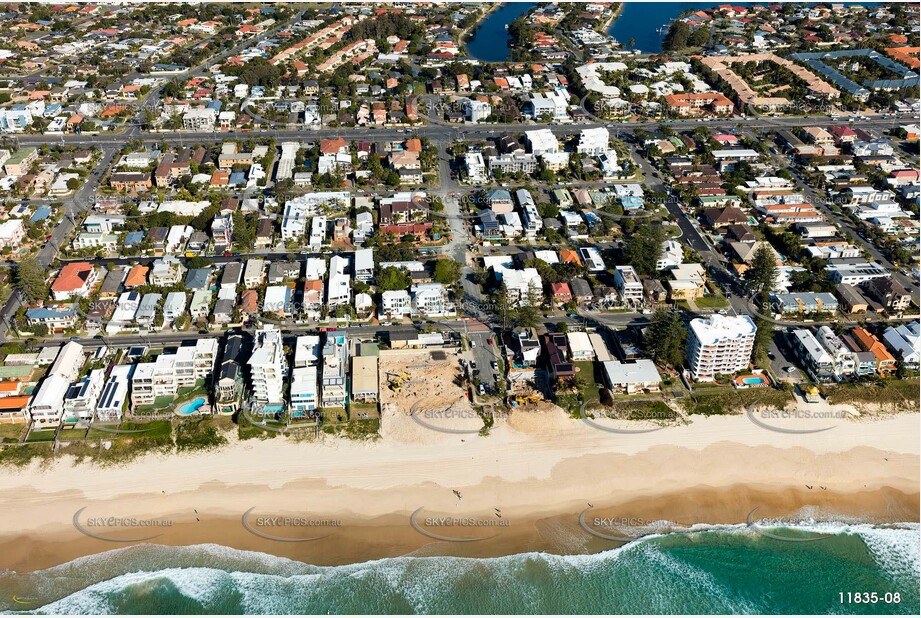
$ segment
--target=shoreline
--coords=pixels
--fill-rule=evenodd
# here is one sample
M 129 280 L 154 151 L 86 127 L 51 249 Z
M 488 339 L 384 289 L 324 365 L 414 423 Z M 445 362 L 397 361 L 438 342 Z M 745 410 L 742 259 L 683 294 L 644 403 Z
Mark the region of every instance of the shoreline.
M 469 50 L 467 48 L 467 38 L 469 34 L 474 33 L 487 18 L 503 4 L 499 2 L 492 5 L 472 24 L 458 33 L 457 41 L 461 51 L 468 56 L 470 56 Z
M 623 11 L 624 6 L 624 2 L 619 2 L 617 7 L 612 13 L 612 14 L 601 27 L 598 32 L 610 37 L 611 36 L 607 33 L 616 21 L 621 15 Z
M 5 555 L 3 569 L 22 574 L 41 571 L 108 552 L 143 545 L 186 547 L 210 545 L 294 560 L 316 567 L 346 566 L 402 557 L 450 557 L 489 559 L 535 553 L 564 556 L 598 554 L 658 535 L 697 533 L 725 529 L 750 530 L 744 515 L 740 521 L 720 509 L 729 501 L 738 501 L 745 511 L 756 504 L 757 514 L 753 521 L 781 522 L 791 526 L 856 525 L 884 526 L 917 524 L 918 494 L 910 495 L 890 487 L 851 494 L 825 493 L 819 501 L 792 487 L 779 495 L 775 489 L 738 486 L 724 489 L 699 489 L 635 500 L 622 505 L 595 505 L 590 520 L 608 518 L 648 522 L 642 525 L 603 530 L 625 538 L 614 541 L 594 537 L 578 524 L 578 511 L 552 514 L 512 523 L 510 529 L 493 537 L 488 543 L 439 542 L 425 537 L 406 525 L 410 513 L 395 514 L 361 525 L 349 524 L 323 538 L 305 543 L 270 541 L 246 533 L 237 517 L 217 517 L 190 522 L 187 513 L 177 513 L 169 531 L 149 541 L 132 543 L 107 543 L 64 529 L 37 537 L 0 538 L 0 554 Z M 675 513 L 674 504 L 691 501 L 720 505 L 706 508 L 713 521 L 699 520 L 694 516 L 667 523 L 665 513 Z
M 754 508 L 756 520 L 769 519 L 898 523 L 918 521 L 918 414 L 907 413 L 866 421 L 850 421 L 824 433 L 790 436 L 763 430 L 741 416 L 695 418 L 692 424 L 636 435 L 608 434 L 554 412 L 515 414 L 486 437 L 439 434 L 423 429 L 400 414 L 387 418 L 381 441 L 370 443 L 333 439 L 312 443 L 271 440 L 234 442 L 217 451 L 189 455 L 147 456 L 122 467 L 104 467 L 60 461 L 45 469 L 3 470 L 0 487 L 5 502 L 0 518 L 0 568 L 23 573 L 133 544 L 100 540 L 76 531 L 73 520 L 94 533 L 120 538 L 156 537 L 145 542 L 178 545 L 209 543 L 292 558 L 315 565 L 339 565 L 405 555 L 447 555 L 491 557 L 534 551 L 562 554 L 596 553 L 622 544 L 593 536 L 579 524 L 579 514 L 592 505 L 590 520 L 611 519 L 624 524 L 601 530 L 633 538 L 661 529 L 661 519 L 680 526 L 742 524 Z M 170 520 L 170 526 L 142 528 L 120 525 L 91 528 L 90 522 L 106 517 Z M 421 508 L 417 520 L 426 531 L 455 539 L 486 536 L 493 538 L 476 542 L 438 541 L 411 526 L 410 515 Z M 325 537 L 315 541 L 286 542 L 264 538 L 245 529 L 241 519 L 248 510 L 250 526 L 270 536 L 294 538 Z M 476 525 L 438 526 L 441 517 L 472 518 Z M 309 522 L 282 526 L 268 521 L 278 517 L 302 517 Z M 339 526 L 317 526 L 315 520 L 338 520 Z

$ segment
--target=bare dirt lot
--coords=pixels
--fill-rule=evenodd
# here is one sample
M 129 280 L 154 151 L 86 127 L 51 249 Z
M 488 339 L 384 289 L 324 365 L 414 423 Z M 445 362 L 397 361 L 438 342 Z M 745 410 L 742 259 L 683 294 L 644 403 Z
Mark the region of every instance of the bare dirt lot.
M 475 433 L 483 427 L 483 421 L 471 404 L 463 381 L 459 354 L 451 350 L 391 350 L 380 352 L 380 396 L 382 420 L 381 427 L 382 436 L 404 442 L 428 442 L 446 438 L 451 435 L 458 436 L 454 431 Z M 389 385 L 393 379 L 404 373 L 410 376 L 408 380 L 404 380 L 399 392 L 392 391 Z M 442 433 L 438 429 L 449 430 Z

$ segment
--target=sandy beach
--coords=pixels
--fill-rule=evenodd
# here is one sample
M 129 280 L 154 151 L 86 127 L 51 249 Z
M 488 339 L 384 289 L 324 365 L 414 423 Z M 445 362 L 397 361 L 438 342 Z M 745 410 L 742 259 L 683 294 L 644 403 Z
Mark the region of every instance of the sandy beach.
M 233 442 L 220 450 L 192 455 L 146 456 L 122 467 L 103 467 L 61 459 L 46 467 L 5 468 L 0 475 L 0 569 L 35 570 L 131 544 L 94 538 L 77 531 L 73 519 L 83 528 L 107 537 L 177 545 L 211 543 L 295 558 L 315 564 L 340 564 L 407 554 L 492 556 L 536 550 L 586 554 L 618 545 L 591 535 L 578 523 L 579 514 L 591 505 L 593 516 L 623 520 L 631 537 L 649 532 L 653 521 L 666 520 L 678 526 L 743 523 L 754 508 L 758 518 L 805 518 L 878 522 L 919 521 L 919 415 L 909 414 L 841 421 L 828 431 L 810 434 L 784 434 L 763 429 L 743 415 L 693 418 L 690 424 L 645 433 L 621 434 L 598 430 L 551 407 L 540 412 L 518 412 L 496 424 L 489 436 L 440 433 L 424 428 L 402 413 L 385 406 L 381 439 L 370 443 L 328 438 L 315 442 L 297 442 L 281 438 Z M 107 525 L 98 518 L 156 519 L 157 526 Z M 450 539 L 491 537 L 477 542 L 439 541 L 411 526 L 410 515 L 416 511 L 418 528 Z M 827 426 L 829 421 L 801 420 L 783 422 L 797 428 Z M 473 518 L 462 525 L 440 525 L 438 517 Z M 322 539 L 302 542 L 272 541 L 264 536 Z M 276 522 L 274 517 L 300 517 L 304 521 Z M 455 428 L 474 421 L 459 418 Z

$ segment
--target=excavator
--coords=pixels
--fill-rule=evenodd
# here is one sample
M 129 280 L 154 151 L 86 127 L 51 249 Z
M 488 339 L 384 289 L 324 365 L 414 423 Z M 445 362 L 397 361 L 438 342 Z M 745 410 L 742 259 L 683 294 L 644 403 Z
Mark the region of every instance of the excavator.
M 524 395 L 516 395 L 512 398 L 512 402 L 516 405 L 522 405 L 530 403 L 536 403 L 542 401 L 541 397 L 534 394 L 526 394 Z
M 387 372 L 386 374 L 390 379 L 388 385 L 391 390 L 396 393 L 400 392 L 405 381 L 409 380 L 411 376 L 405 372 L 397 373 Z

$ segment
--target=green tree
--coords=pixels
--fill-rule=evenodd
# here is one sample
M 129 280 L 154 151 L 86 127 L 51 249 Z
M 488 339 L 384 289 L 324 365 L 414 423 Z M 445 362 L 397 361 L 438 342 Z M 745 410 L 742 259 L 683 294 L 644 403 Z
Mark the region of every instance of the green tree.
M 757 359 L 762 355 L 766 354 L 771 342 L 773 335 L 773 325 L 769 322 L 757 316 L 754 321 L 756 328 L 756 332 L 753 347 L 753 358 Z
M 688 40 L 688 45 L 691 47 L 704 47 L 709 41 L 711 33 L 709 29 L 703 26 L 699 26 L 690 36 Z
M 683 20 L 674 20 L 669 28 L 662 45 L 663 51 L 675 51 L 687 48 L 689 43 L 690 31 L 689 25 Z
M 255 242 L 255 221 L 248 219 L 241 211 L 237 210 L 232 213 L 232 240 L 240 249 L 252 249 Z
M 34 257 L 26 257 L 20 262 L 18 267 L 15 272 L 15 284 L 26 296 L 30 302 L 46 299 L 48 291 L 48 287 L 46 283 L 45 271 Z
M 491 303 L 493 311 L 502 322 L 502 327 L 505 331 L 509 328 L 509 324 L 513 309 L 509 297 L 509 293 L 506 285 L 503 281 L 496 289 L 491 296 Z
M 776 263 L 776 257 L 773 250 L 767 244 L 762 244 L 756 250 L 752 259 L 751 266 L 744 274 L 747 287 L 750 293 L 757 296 L 763 301 L 775 289 L 778 270 Z
M 518 326 L 524 328 L 532 328 L 538 326 L 541 317 L 540 306 L 543 300 L 543 296 L 540 290 L 531 287 L 525 297 L 520 300 L 516 312 L 515 319 Z
M 436 261 L 434 272 L 434 281 L 446 285 L 454 285 L 460 280 L 461 272 L 460 264 L 455 260 L 451 258 L 441 258 Z
M 674 368 L 678 368 L 684 362 L 687 331 L 679 313 L 670 309 L 662 308 L 656 310 L 645 333 L 643 343 L 644 353 L 656 363 Z
M 661 253 L 661 247 L 664 240 L 664 233 L 661 227 L 646 223 L 640 226 L 629 237 L 624 246 L 624 260 L 640 274 L 651 275 L 655 273 L 656 265 Z
M 411 279 L 407 271 L 393 266 L 389 266 L 381 269 L 376 278 L 378 289 L 382 292 L 387 291 L 404 290 L 408 288 L 411 283 Z

